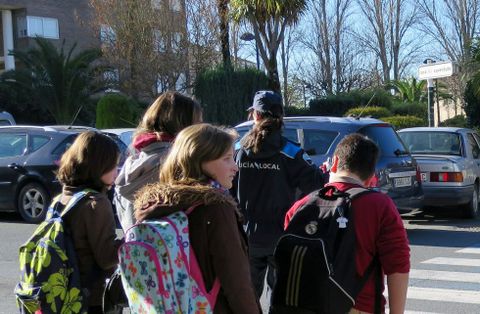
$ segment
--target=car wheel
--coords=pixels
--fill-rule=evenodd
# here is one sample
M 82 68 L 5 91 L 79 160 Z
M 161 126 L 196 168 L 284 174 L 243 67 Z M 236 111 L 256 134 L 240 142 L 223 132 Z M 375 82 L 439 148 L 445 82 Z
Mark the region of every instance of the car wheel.
M 24 220 L 29 223 L 38 223 L 44 220 L 49 206 L 50 198 L 45 188 L 41 184 L 37 183 L 29 183 L 20 190 L 18 198 L 17 207 L 18 211 Z
M 478 188 L 478 184 L 476 183 L 474 187 L 474 191 L 472 193 L 472 198 L 469 203 L 466 204 L 465 210 L 465 214 L 466 218 L 476 218 L 478 214 L 479 210 L 479 199 Z

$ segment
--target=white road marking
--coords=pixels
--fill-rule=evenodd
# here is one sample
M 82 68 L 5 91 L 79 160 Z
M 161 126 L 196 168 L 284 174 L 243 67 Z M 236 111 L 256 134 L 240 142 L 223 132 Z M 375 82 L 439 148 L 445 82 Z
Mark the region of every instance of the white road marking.
M 437 257 L 421 262 L 423 264 L 430 264 L 445 265 L 466 266 L 480 267 L 480 258 L 475 259 L 461 258 L 438 257 Z
M 480 283 L 480 273 L 460 272 L 443 271 L 429 270 L 411 269 L 409 275 L 410 279 L 421 279 L 443 281 L 463 282 L 476 283 Z

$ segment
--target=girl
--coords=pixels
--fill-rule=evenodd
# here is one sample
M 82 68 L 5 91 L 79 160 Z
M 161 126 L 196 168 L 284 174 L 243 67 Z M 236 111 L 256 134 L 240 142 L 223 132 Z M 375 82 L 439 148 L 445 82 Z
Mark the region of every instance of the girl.
M 162 167 L 160 174 L 160 182 L 146 187 L 140 191 L 135 202 L 135 216 L 139 221 L 166 216 L 176 211 L 189 209 L 194 204 L 200 204 L 188 216 L 189 223 L 190 241 L 198 261 L 207 290 L 211 289 L 215 279 L 219 279 L 221 288 L 214 307 L 214 313 L 260 313 L 260 309 L 251 283 L 246 240 L 241 225 L 235 202 L 228 192 L 232 185 L 232 181 L 238 169 L 233 159 L 233 143 L 235 137 L 232 132 L 205 123 L 188 127 L 179 133 L 171 150 Z
M 89 289 L 89 314 L 102 313 L 102 302 L 103 284 L 118 262 L 117 250 L 122 241 L 116 240 L 115 221 L 112 206 L 106 195 L 106 191 L 113 185 L 117 174 L 117 167 L 119 156 L 119 149 L 113 140 L 97 132 L 89 131 L 79 135 L 71 146 L 63 155 L 61 159 L 57 177 L 63 187 L 60 203 L 65 206 L 75 193 L 87 189 L 96 190 L 80 201 L 65 218 L 66 225 L 70 231 L 78 262 L 82 287 Z
M 272 288 L 274 283 L 273 266 L 273 254 L 275 245 L 283 232 L 283 225 L 285 214 L 295 200 L 297 189 L 305 194 L 323 186 L 327 182 L 325 174 L 310 162 L 303 150 L 297 144 L 290 141 L 282 135 L 283 119 L 284 114 L 281 96 L 273 91 L 258 91 L 254 97 L 253 104 L 249 109 L 249 115 L 254 121 L 254 126 L 241 141 L 241 146 L 236 155 L 236 162 L 239 167 L 239 172 L 233 183 L 234 187 L 232 190 L 246 219 L 246 226 L 250 248 L 250 262 L 252 274 L 252 280 L 259 298 L 262 295 L 266 272 L 268 267 L 267 284 Z
M 133 207 L 134 193 L 147 184 L 152 183 L 158 180 L 159 170 L 161 163 L 169 149 L 174 138 L 183 128 L 202 121 L 202 110 L 200 105 L 192 99 L 177 92 L 173 92 L 169 91 L 159 96 L 155 102 L 150 106 L 144 115 L 138 127 L 133 140 L 133 145 L 137 153 L 129 157 L 123 166 L 116 183 L 114 200 L 121 226 L 124 231 L 135 223 L 133 212 Z

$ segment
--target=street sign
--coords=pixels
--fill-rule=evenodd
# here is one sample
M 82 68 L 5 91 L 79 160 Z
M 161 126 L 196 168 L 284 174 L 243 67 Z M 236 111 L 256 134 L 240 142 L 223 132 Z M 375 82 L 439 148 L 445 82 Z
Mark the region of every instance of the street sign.
M 418 79 L 421 80 L 433 79 L 451 76 L 457 72 L 457 68 L 456 64 L 450 61 L 446 61 L 442 62 L 437 62 L 419 66 L 418 71 Z

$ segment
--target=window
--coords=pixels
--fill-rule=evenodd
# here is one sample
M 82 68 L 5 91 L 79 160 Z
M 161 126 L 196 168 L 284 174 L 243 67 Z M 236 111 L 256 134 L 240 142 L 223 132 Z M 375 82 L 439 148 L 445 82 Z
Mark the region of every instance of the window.
M 162 1 L 160 0 L 151 0 L 152 7 L 155 9 L 161 9 Z
M 114 43 L 116 40 L 116 36 L 115 32 L 112 27 L 111 27 L 107 25 L 101 25 L 100 30 L 100 39 L 102 43 Z
M 380 155 L 387 157 L 396 157 L 399 153 L 402 154 L 406 152 L 406 149 L 398 136 L 392 127 L 388 126 L 376 125 L 374 126 L 368 126 L 358 131 L 363 134 L 376 143 L 380 149 Z
M 174 32 L 176 33 L 173 33 L 171 44 L 173 52 L 174 51 L 178 51 L 181 45 L 182 35 L 182 34 L 178 32 Z
M 23 155 L 25 152 L 27 147 L 26 134 L 24 133 L 2 133 L 0 136 L 0 158 L 19 156 Z
M 304 150 L 310 155 L 323 155 L 327 153 L 334 140 L 338 136 L 338 132 L 332 131 L 318 130 L 304 129 Z
M 31 138 L 31 152 L 33 152 L 37 150 L 43 146 L 50 141 L 50 137 L 37 135 L 32 135 Z
M 65 151 L 72 145 L 74 141 L 77 136 L 77 134 L 73 135 L 71 135 L 64 140 L 52 151 L 52 155 L 56 156 L 56 157 L 60 158 Z
M 180 0 L 170 0 L 170 7 L 172 11 L 179 12 L 181 11 L 181 5 Z
M 420 131 L 416 132 L 400 132 L 399 135 L 411 153 L 418 154 L 429 154 L 452 155 L 461 155 L 461 147 L 459 134 L 450 132 L 436 132 L 438 131 L 431 132 Z
M 166 44 L 161 31 L 159 30 L 154 30 L 154 50 L 157 52 L 165 52 L 166 50 Z
M 473 136 L 471 133 L 468 133 L 467 138 L 468 138 L 468 142 L 471 149 L 473 158 L 475 159 L 479 159 L 480 155 L 480 149 Z
M 25 37 L 34 37 L 38 36 L 40 37 L 54 39 L 59 39 L 59 30 L 58 19 L 53 18 L 30 16 L 25 17 L 20 17 L 17 19 L 18 31 L 18 35 L 20 38 Z

